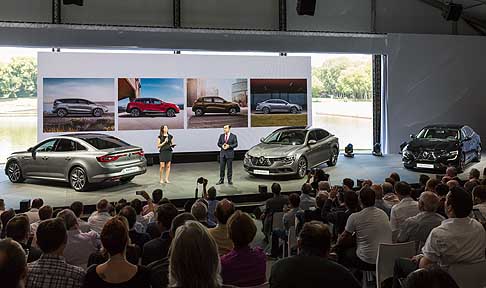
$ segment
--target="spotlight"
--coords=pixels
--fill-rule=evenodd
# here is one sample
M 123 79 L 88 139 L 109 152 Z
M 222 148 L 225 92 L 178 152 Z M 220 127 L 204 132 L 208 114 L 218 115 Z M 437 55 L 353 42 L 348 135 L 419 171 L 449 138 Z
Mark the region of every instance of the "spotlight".
M 381 144 L 379 143 L 375 143 L 373 147 L 372 155 L 377 156 L 383 156 L 382 152 L 381 151 Z
M 315 12 L 316 0 L 297 0 L 297 4 L 296 9 L 298 15 L 305 15 L 314 16 Z
M 344 156 L 347 157 L 354 157 L 353 148 L 353 146 L 350 142 L 345 148 L 344 152 L 345 152 Z
M 450 3 L 446 4 L 442 13 L 443 18 L 447 21 L 455 21 L 457 22 L 460 18 L 463 10 L 463 6 L 460 4 L 453 3 Z

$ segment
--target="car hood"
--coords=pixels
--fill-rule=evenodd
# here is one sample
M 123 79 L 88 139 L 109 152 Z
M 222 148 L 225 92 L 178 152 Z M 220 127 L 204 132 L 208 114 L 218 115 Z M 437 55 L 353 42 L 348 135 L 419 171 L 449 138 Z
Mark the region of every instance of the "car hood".
M 459 145 L 458 141 L 456 140 L 446 140 L 424 139 L 420 139 L 416 138 L 409 142 L 408 147 L 407 145 L 407 150 L 413 151 L 426 150 L 433 150 L 448 151 L 457 150 Z
M 291 153 L 301 148 L 302 145 L 288 145 L 270 144 L 260 143 L 249 150 L 248 153 L 251 156 L 255 157 L 259 157 L 263 156 L 272 158 L 290 156 L 293 154 Z

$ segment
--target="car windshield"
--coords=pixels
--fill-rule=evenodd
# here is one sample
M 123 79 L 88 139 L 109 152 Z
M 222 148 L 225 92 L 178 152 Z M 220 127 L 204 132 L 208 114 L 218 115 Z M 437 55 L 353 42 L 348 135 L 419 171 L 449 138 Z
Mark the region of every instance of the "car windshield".
M 441 128 L 424 128 L 417 136 L 417 138 L 424 139 L 429 139 L 448 140 L 459 140 L 460 137 L 459 130 L 455 129 Z
M 92 137 L 88 137 L 84 138 L 80 138 L 82 139 L 97 149 L 101 150 L 106 149 L 117 148 L 125 146 L 129 146 L 129 144 L 115 137 L 96 137 L 98 138 Z
M 271 134 L 264 139 L 263 138 L 263 143 L 270 144 L 293 145 L 301 145 L 305 142 L 306 132 L 305 130 L 284 130 L 280 131 L 276 131 Z

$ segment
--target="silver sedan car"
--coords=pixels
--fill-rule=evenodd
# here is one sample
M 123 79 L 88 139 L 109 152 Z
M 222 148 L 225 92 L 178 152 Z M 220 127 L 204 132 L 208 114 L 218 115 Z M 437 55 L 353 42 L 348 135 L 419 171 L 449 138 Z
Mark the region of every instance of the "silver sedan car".
M 261 139 L 261 143 L 253 147 L 245 154 L 244 163 L 244 168 L 249 174 L 256 175 L 295 175 L 301 178 L 305 176 L 309 169 L 319 166 L 325 162 L 329 166 L 336 165 L 339 153 L 339 147 L 338 138 L 323 129 L 317 128 L 293 127 L 289 127 L 276 130 L 266 137 Z
M 77 191 L 84 191 L 92 184 L 106 182 L 129 182 L 136 176 L 146 173 L 147 163 L 142 148 L 131 145 L 115 137 L 102 134 L 90 134 L 74 134 L 52 137 L 45 140 L 26 151 L 13 153 L 6 161 L 5 172 L 11 182 L 16 183 L 22 182 L 26 179 L 41 179 L 68 182 Z

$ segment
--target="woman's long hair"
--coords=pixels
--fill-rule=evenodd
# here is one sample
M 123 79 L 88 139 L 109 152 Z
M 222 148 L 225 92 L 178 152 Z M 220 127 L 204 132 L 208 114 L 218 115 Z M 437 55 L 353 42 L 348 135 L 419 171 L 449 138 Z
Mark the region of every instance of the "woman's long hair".
M 216 241 L 209 234 L 207 228 L 197 221 L 187 221 L 184 225 L 178 228 L 172 241 L 169 254 L 169 287 L 200 288 L 216 288 L 222 286 L 222 280 L 220 274 L 221 268 Z
M 164 129 L 166 126 L 168 131 L 168 126 L 167 125 L 163 125 L 160 127 L 159 136 L 162 138 L 164 134 Z

